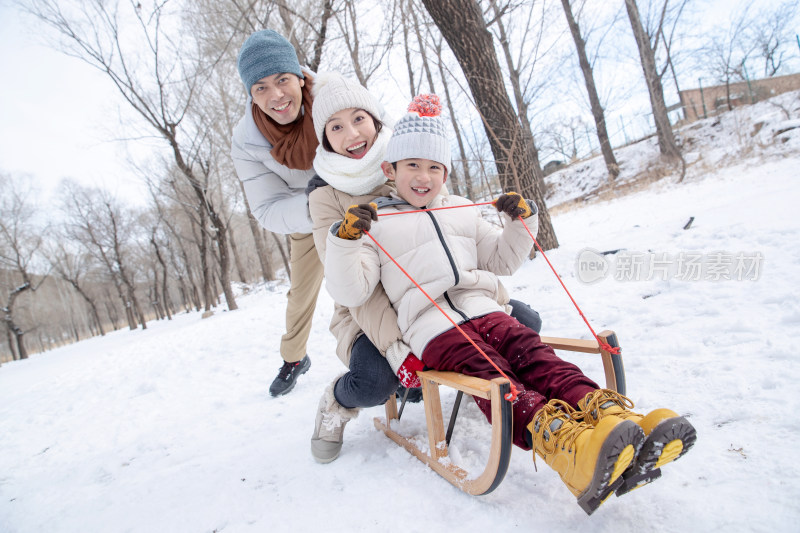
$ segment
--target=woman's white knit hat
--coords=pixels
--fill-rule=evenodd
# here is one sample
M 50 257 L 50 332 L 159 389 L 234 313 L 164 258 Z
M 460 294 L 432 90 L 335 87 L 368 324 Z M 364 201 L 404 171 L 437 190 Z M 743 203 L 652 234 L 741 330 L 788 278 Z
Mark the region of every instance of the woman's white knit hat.
M 316 135 L 321 144 L 325 125 L 332 115 L 342 110 L 352 108 L 364 109 L 377 119 L 380 119 L 381 113 L 380 105 L 367 89 L 354 80 L 350 80 L 333 71 L 317 74 L 312 89 L 313 104 L 312 109 L 312 116 Z
M 385 160 L 392 163 L 405 159 L 419 158 L 434 161 L 444 165 L 449 172 L 451 164 L 451 155 L 447 127 L 441 113 L 441 107 L 438 96 L 431 94 L 423 94 L 415 97 L 409 106 L 408 113 L 395 124 L 393 134 L 386 149 Z

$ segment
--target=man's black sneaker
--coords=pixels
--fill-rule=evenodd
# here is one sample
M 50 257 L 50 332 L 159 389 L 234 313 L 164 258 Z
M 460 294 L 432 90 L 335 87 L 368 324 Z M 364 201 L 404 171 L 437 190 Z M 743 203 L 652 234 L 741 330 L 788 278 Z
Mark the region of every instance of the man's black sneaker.
M 310 367 L 310 358 L 306 355 L 303 359 L 294 363 L 284 362 L 277 376 L 272 383 L 269 389 L 270 396 L 280 396 L 289 393 L 295 385 L 297 377 L 306 372 Z

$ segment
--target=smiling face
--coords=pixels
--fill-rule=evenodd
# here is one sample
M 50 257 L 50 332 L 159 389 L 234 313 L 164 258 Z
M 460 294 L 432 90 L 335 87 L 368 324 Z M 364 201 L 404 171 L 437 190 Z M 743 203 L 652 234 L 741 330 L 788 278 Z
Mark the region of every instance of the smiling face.
M 259 79 L 251 88 L 251 94 L 254 102 L 266 115 L 281 126 L 295 121 L 300 113 L 302 102 L 302 88 L 305 84 L 305 80 L 291 73 L 280 73 Z
M 324 133 L 329 145 L 336 153 L 350 158 L 359 159 L 367 154 L 374 143 L 377 133 L 375 121 L 371 115 L 363 109 L 353 108 L 347 108 L 331 115 L 326 124 Z
M 388 179 L 395 181 L 398 194 L 411 205 L 419 208 L 427 206 L 440 192 L 446 179 L 446 167 L 442 164 L 428 159 L 404 159 L 397 162 L 395 168 L 388 162 L 383 163 L 382 168 Z

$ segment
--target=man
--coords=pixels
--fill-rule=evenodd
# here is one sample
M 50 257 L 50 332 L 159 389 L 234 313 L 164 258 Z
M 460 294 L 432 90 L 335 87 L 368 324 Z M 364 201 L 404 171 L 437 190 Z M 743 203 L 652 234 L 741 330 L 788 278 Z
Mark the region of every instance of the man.
M 248 95 L 244 115 L 233 130 L 231 154 L 238 177 L 242 180 L 246 196 L 252 212 L 262 226 L 271 232 L 288 235 L 291 243 L 290 256 L 291 280 L 286 312 L 286 332 L 281 338 L 280 353 L 284 363 L 269 389 L 271 396 L 279 396 L 292 391 L 298 377 L 310 368 L 310 360 L 305 351 L 323 275 L 323 268 L 314 246 L 311 221 L 304 189 L 314 175 L 313 160 L 318 143 L 313 124 L 311 110 L 311 71 L 302 71 L 294 48 L 284 37 L 271 30 L 261 30 L 250 35 L 241 48 L 237 63 L 239 73 Z

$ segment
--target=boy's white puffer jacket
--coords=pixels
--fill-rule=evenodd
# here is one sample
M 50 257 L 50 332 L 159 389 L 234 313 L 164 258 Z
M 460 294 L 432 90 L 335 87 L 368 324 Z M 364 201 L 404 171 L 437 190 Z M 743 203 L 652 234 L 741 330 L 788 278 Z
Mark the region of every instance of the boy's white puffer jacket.
M 521 222 L 515 221 L 504 215 L 504 229 L 500 229 L 483 219 L 477 207 L 463 207 L 455 209 L 383 216 L 373 224 L 370 233 L 456 324 L 503 309 L 496 301 L 498 285 L 497 275 L 512 275 L 522 264 L 532 248 L 532 241 Z M 398 324 L 405 340 L 415 354 L 421 355 L 428 341 L 454 326 L 368 236 L 353 241 L 336 237 L 337 223 L 329 233 L 325 260 L 326 286 L 332 297 L 341 304 L 353 307 L 363 304 L 372 293 L 377 283 L 381 282 L 398 316 Z M 436 197 L 429 208 L 472 204 L 469 200 L 453 195 Z M 378 214 L 415 210 L 409 204 L 381 207 Z M 525 221 L 534 236 L 538 228 L 537 217 L 531 217 Z

